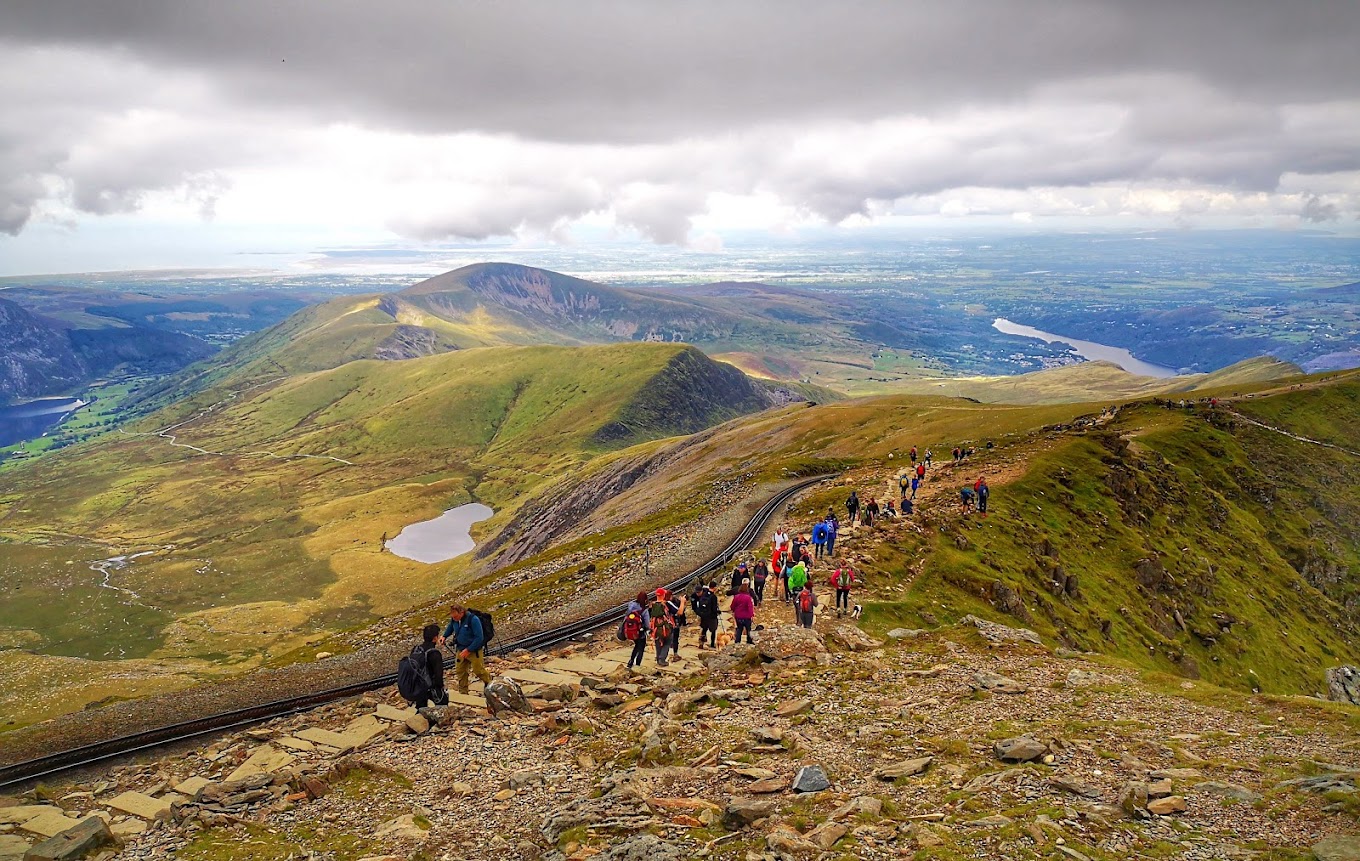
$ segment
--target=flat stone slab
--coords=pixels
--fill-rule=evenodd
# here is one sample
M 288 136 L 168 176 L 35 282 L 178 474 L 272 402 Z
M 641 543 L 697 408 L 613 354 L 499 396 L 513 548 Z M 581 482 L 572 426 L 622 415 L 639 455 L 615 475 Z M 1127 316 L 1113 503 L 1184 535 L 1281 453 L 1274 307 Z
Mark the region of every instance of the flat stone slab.
M 45 813 L 52 813 L 63 814 L 64 812 L 61 808 L 51 805 L 20 805 L 9 807 L 0 807 L 0 824 L 21 824 Z
M 271 745 L 262 745 L 225 779 L 229 782 L 261 774 L 272 773 L 292 763 L 296 759 L 292 754 L 279 750 Z
M 124 793 L 105 803 L 107 807 L 148 820 L 154 820 L 168 817 L 171 812 L 171 804 L 167 801 L 137 792 L 132 791 Z
M 484 696 L 475 696 L 471 694 L 463 694 L 455 691 L 448 694 L 450 704 L 459 704 L 472 707 L 485 709 L 487 706 Z
M 291 736 L 283 736 L 274 741 L 280 746 L 292 750 L 300 752 L 311 752 L 316 750 L 316 746 L 311 742 Z
M 505 675 L 517 681 L 522 681 L 547 685 L 568 684 L 577 684 L 580 680 L 578 676 L 565 673 L 547 672 L 536 670 L 515 669 L 506 672 Z
M 408 719 L 416 714 L 416 710 L 412 708 L 400 709 L 384 703 L 377 706 L 374 713 L 377 718 L 398 723 L 405 723 Z
M 193 776 L 177 784 L 173 787 L 174 791 L 179 794 L 191 798 L 195 798 L 202 789 L 211 784 L 212 780 L 199 776 Z
M 0 861 L 21 861 L 30 844 L 21 837 L 6 834 L 0 836 Z
M 295 737 L 320 745 L 344 752 L 353 748 L 353 743 L 349 737 L 333 731 L 312 727 L 294 733 Z
M 54 812 L 45 812 L 19 825 L 20 830 L 46 838 L 51 838 L 79 824 L 80 820 L 69 817 L 59 811 Z
M 373 738 L 383 733 L 388 729 L 386 724 L 373 715 L 365 715 L 351 721 L 346 727 L 342 734 L 354 740 L 354 747 L 359 747 Z
M 631 649 L 618 661 L 578 656 L 563 658 L 557 658 L 549 661 L 544 664 L 547 669 L 582 675 L 595 675 L 612 671 L 620 663 L 625 663 L 631 653 Z

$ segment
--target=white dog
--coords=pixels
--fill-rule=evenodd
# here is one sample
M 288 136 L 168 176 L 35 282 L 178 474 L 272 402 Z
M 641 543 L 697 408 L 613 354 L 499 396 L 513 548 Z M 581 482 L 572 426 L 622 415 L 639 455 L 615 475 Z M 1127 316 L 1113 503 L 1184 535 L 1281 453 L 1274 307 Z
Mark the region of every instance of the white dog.
M 862 606 L 857 604 L 856 604 L 853 609 L 851 613 L 851 618 L 855 619 L 859 619 L 862 614 Z

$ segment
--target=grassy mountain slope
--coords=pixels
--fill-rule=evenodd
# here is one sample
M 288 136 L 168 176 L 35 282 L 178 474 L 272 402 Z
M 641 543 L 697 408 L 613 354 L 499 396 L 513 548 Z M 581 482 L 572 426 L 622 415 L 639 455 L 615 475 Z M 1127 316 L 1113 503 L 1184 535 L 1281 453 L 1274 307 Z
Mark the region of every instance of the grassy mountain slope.
M 1148 667 L 1231 686 L 1287 693 L 1312 693 L 1320 688 L 1322 669 L 1360 657 L 1357 592 L 1360 587 L 1360 459 L 1241 422 L 1224 410 L 1189 413 L 1149 405 L 1128 409 L 1108 429 L 1063 441 L 1034 459 L 1024 478 L 993 493 L 993 516 L 963 520 L 948 514 L 935 518 L 941 532 L 927 543 L 926 564 L 903 603 L 875 608 L 890 618 L 912 622 L 951 620 L 969 611 L 1019 621 L 1075 648 L 1112 654 Z M 1256 415 L 1292 416 L 1295 424 L 1360 447 L 1360 427 L 1354 420 L 1360 383 L 1353 378 L 1306 392 L 1285 392 L 1242 405 Z
M 765 407 L 770 401 L 739 372 L 683 345 L 624 344 L 588 348 L 534 347 L 465 350 L 401 362 L 362 361 L 226 394 L 208 408 L 175 406 L 128 429 L 0 473 L 0 566 L 9 589 L 0 611 L 0 638 L 36 652 L 84 658 L 135 658 L 188 674 L 239 671 L 322 632 L 399 610 L 447 586 L 468 561 L 427 566 L 381 552 L 381 536 L 475 498 L 499 510 L 492 529 L 548 483 L 565 478 L 604 452 Z M 150 553 L 105 574 L 89 563 L 129 551 Z

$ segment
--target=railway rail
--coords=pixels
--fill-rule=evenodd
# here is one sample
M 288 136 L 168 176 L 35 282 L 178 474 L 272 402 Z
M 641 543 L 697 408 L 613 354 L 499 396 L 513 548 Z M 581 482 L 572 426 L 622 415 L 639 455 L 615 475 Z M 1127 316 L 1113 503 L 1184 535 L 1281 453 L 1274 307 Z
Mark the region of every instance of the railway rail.
M 395 673 L 370 679 L 143 731 L 65 750 L 6 766 L 0 767 L 0 789 L 62 772 L 208 735 L 237 729 L 271 719 L 309 710 L 324 704 L 396 684 Z M 831 477 L 820 475 L 802 481 L 777 493 L 761 507 L 732 542 L 708 562 L 666 585 L 671 590 L 682 589 L 696 578 L 706 576 L 725 566 L 737 553 L 750 546 L 777 510 L 799 493 Z M 576 639 L 622 618 L 628 605 L 620 604 L 587 617 L 487 648 L 488 655 L 504 655 L 519 650 L 541 650 Z M 445 666 L 453 666 L 450 658 Z

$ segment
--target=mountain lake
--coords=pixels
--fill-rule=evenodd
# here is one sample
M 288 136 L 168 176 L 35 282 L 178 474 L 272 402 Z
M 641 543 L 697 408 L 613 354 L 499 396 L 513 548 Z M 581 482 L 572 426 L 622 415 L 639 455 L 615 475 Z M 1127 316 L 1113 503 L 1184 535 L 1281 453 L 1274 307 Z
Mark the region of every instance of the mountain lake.
M 77 398 L 46 398 L 19 404 L 0 406 L 0 446 L 7 446 L 41 436 L 50 427 L 58 423 L 70 413 L 87 405 L 88 401 Z
M 398 556 L 420 562 L 433 563 L 449 560 L 472 550 L 476 545 L 469 532 L 472 525 L 490 518 L 494 513 L 493 509 L 481 503 L 468 503 L 446 511 L 437 518 L 407 526 L 395 537 L 386 542 L 385 548 Z
M 1050 344 L 1059 342 L 1071 346 L 1074 352 L 1090 361 L 1101 360 L 1112 362 L 1132 374 L 1160 378 L 1174 377 L 1178 374 L 1177 370 L 1136 359 L 1129 350 L 1059 335 L 1016 323 L 1003 318 L 996 318 L 992 327 L 1003 333 L 1038 339 Z

